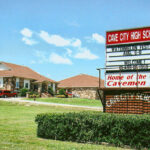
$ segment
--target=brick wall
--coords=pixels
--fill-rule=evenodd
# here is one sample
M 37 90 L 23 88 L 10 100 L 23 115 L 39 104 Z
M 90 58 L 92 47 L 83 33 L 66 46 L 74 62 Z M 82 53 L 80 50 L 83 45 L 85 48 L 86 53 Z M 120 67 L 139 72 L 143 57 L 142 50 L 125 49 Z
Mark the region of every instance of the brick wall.
M 131 93 L 123 93 L 107 94 L 106 92 L 105 97 L 105 112 L 114 113 L 133 114 L 139 114 L 150 113 L 150 94 L 140 93 L 133 92 L 135 93 L 129 92 Z

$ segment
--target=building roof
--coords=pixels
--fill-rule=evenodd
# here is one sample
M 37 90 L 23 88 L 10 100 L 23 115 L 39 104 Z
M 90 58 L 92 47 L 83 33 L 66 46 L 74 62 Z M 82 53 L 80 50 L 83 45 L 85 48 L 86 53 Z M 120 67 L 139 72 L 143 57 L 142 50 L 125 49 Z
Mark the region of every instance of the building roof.
M 99 87 L 99 78 L 97 77 L 92 76 L 84 74 L 80 74 L 80 75 L 75 76 L 59 81 L 58 87 L 61 88 L 70 88 L 85 87 Z M 101 79 L 101 87 L 104 87 L 104 80 Z
M 46 77 L 42 75 L 40 75 L 40 74 L 25 66 L 18 65 L 10 63 L 4 62 L 0 62 L 0 64 L 3 64 L 7 68 L 9 69 L 0 70 L 0 77 L 19 77 L 29 79 L 33 79 L 37 81 L 38 82 L 48 81 L 53 82 L 57 82 L 53 80 Z

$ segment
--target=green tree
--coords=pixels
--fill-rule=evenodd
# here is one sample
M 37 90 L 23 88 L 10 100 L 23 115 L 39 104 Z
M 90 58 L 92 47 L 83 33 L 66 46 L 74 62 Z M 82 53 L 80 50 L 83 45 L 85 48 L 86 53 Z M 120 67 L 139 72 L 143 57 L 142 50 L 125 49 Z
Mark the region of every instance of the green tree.
M 59 95 L 66 95 L 66 93 L 65 89 L 59 89 Z
M 48 93 L 52 95 L 53 96 L 54 95 L 54 91 L 53 91 L 52 87 L 48 87 Z
M 23 88 L 19 90 L 19 91 L 20 94 L 18 95 L 22 96 L 26 96 L 26 94 L 29 90 L 25 88 Z

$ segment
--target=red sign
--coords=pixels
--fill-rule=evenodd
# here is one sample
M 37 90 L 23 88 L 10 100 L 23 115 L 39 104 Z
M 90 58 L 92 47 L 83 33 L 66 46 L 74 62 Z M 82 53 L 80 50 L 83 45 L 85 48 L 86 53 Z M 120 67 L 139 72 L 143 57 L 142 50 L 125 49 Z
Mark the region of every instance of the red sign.
M 107 32 L 106 35 L 106 45 L 121 44 L 126 43 L 130 43 L 143 42 L 150 41 L 150 27 L 146 27 L 144 28 L 132 29 L 119 31 L 115 31 Z

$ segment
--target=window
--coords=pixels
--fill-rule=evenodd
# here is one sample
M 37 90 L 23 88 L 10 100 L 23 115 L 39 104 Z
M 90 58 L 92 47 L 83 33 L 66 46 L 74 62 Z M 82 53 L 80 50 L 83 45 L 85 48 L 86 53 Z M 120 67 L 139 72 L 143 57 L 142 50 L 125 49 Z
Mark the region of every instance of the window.
M 0 77 L 0 88 L 4 87 L 3 86 L 3 77 Z
M 30 80 L 25 79 L 24 82 L 24 88 L 30 89 Z
M 49 82 L 48 87 L 52 87 L 52 83 L 50 83 Z
M 16 78 L 16 88 L 19 88 L 19 78 Z
M 29 84 L 27 83 L 25 83 L 25 88 L 29 89 L 27 88 L 29 88 Z
M 16 88 L 19 88 L 19 82 L 16 82 Z

